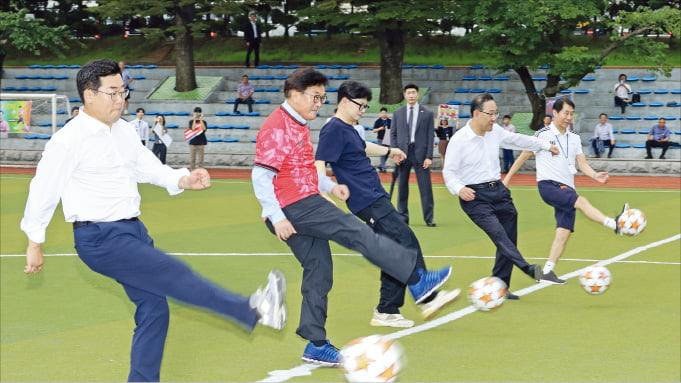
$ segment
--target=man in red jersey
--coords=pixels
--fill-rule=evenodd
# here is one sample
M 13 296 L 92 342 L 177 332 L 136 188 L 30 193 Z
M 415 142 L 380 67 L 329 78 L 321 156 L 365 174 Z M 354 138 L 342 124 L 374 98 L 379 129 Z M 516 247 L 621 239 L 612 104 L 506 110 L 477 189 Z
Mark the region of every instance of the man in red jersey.
M 315 118 L 326 98 L 325 90 L 328 80 L 323 74 L 311 68 L 294 71 L 285 82 L 285 102 L 270 114 L 261 127 L 257 137 L 255 162 L 252 177 L 255 194 L 263 208 L 262 216 L 271 232 L 288 245 L 303 268 L 301 315 L 297 334 L 309 341 L 301 359 L 309 363 L 332 367 L 340 366 L 342 361 L 339 351 L 327 340 L 325 326 L 327 314 L 328 295 L 333 283 L 333 267 L 329 239 L 360 253 L 371 262 L 396 279 L 408 285 L 416 303 L 420 303 L 447 280 L 451 272 L 451 265 L 437 271 L 428 271 L 416 267 L 416 250 L 406 248 L 386 237 L 378 234 L 351 214 L 344 212 L 320 194 L 320 191 L 330 193 L 343 201 L 348 199 L 349 191 L 346 185 L 337 185 L 324 174 L 318 173 L 314 163 L 314 152 L 307 123 Z

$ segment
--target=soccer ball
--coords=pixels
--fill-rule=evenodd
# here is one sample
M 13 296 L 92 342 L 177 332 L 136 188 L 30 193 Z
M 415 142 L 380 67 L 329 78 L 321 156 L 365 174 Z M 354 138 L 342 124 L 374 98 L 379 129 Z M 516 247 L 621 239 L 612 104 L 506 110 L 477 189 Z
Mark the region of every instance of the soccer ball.
M 635 209 L 628 209 L 621 214 L 618 218 L 617 223 L 620 235 L 634 236 L 639 234 L 645 229 L 647 222 L 646 218 L 644 214 L 641 210 Z
M 506 283 L 497 277 L 486 277 L 473 282 L 470 286 L 468 292 L 469 299 L 474 307 L 479 310 L 488 311 L 498 308 L 503 304 L 508 289 Z
M 580 283 L 586 292 L 593 295 L 598 295 L 604 293 L 609 288 L 611 281 L 611 274 L 609 270 L 603 266 L 597 265 L 593 265 L 586 268 L 582 275 L 580 277 Z
M 343 367 L 345 376 L 348 382 L 393 382 L 406 364 L 406 359 L 404 355 L 403 349 L 399 342 L 379 335 L 372 335 L 370 336 L 358 338 L 350 342 L 342 348 L 340 352 L 343 360 Z

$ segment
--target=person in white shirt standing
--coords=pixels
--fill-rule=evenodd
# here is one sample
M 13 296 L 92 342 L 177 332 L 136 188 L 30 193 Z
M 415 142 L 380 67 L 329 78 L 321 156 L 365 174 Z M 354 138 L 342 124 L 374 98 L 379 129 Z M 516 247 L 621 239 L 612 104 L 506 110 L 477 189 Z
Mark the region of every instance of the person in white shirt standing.
M 492 275 L 501 279 L 509 286 L 514 264 L 538 282 L 542 275 L 541 265 L 529 264 L 523 257 L 517 247 L 517 211 L 513 203 L 510 192 L 500 180 L 499 148 L 549 151 L 554 154 L 558 154 L 558 149 L 549 143 L 526 135 L 506 131 L 494 121 L 500 116 L 496 104 L 491 94 L 485 93 L 476 96 L 471 102 L 471 118 L 450 140 L 443 170 L 443 178 L 448 189 L 451 193 L 459 196 L 460 205 L 469 218 L 490 237 L 497 249 Z M 506 299 L 520 299 L 517 295 L 507 292 Z
M 615 142 L 612 124 L 607 122 L 608 116 L 604 113 L 599 114 L 599 122 L 594 129 L 594 136 L 589 140 L 590 156 L 593 158 L 600 158 L 600 153 L 604 152 L 604 146 L 609 144 L 608 158 L 611 158 L 615 146 Z
M 120 283 L 131 301 L 137 306 L 134 318 L 137 326 L 132 341 L 129 381 L 160 381 L 160 369 L 169 321 L 169 310 L 167 297 L 214 312 L 232 320 L 250 332 L 258 322 L 279 329 L 283 327 L 286 317 L 284 303 L 286 282 L 279 271 L 270 272 L 267 287 L 248 297 L 239 296 L 203 278 L 184 263 L 155 248 L 146 228 L 139 218 L 141 197 L 137 187 L 137 183 L 149 183 L 165 188 L 171 196 L 181 193 L 184 189 L 201 190 L 210 186 L 210 177 L 206 169 L 174 169 L 162 164 L 152 152 L 137 144 L 139 138 L 121 116 L 127 91 L 123 86 L 120 69 L 113 60 L 99 59 L 85 64 L 77 73 L 77 88 L 84 105 L 80 113 L 48 142 L 31 183 L 21 227 L 28 237 L 26 274 L 39 273 L 44 265 L 43 245 L 47 227 L 61 198 L 65 219 L 73 224 L 75 247 L 80 258 L 89 268 Z
M 574 176 L 577 172 L 577 167 L 586 175 L 600 183 L 607 183 L 609 176 L 607 172 L 596 172 L 588 163 L 586 157 L 583 153 L 580 136 L 568 130 L 573 120 L 575 104 L 565 97 L 556 101 L 553 106 L 554 116 L 553 123 L 547 128 L 542 129 L 534 133 L 536 137 L 547 143 L 558 145 L 560 155 L 550 156 L 544 152 L 536 152 L 536 172 L 539 193 L 544 201 L 555 209 L 556 231 L 548 259 L 543 269 L 541 281 L 556 284 L 566 284 L 565 280 L 559 278 L 554 271 L 555 266 L 565 249 L 568 239 L 573 231 L 576 217 L 576 209 L 580 210 L 587 218 L 619 233 L 616 223 L 617 218 L 609 218 L 596 208 L 584 197 L 577 194 L 575 189 Z M 525 150 L 518 158 L 503 182 L 508 185 L 512 177 L 533 153 Z M 623 210 L 627 210 L 629 205 L 625 204 Z
M 143 120 L 145 113 L 145 109 L 140 107 L 136 109 L 136 118 L 131 124 L 134 126 L 137 133 L 143 146 L 147 147 L 146 144 L 149 139 L 149 126 L 147 122 Z

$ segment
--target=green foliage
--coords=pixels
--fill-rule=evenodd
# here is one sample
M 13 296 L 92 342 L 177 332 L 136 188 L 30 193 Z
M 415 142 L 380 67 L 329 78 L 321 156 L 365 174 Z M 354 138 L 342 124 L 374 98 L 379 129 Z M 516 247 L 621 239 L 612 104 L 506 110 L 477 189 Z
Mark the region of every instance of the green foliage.
M 7 50 L 7 46 L 12 46 L 19 51 L 26 51 L 36 55 L 41 55 L 43 48 L 63 58 L 62 48 L 65 48 L 64 40 L 68 30 L 67 26 L 50 27 L 43 24 L 43 20 L 39 19 L 26 19 L 27 9 L 22 9 L 15 12 L 0 12 L 0 58 L 5 57 Z

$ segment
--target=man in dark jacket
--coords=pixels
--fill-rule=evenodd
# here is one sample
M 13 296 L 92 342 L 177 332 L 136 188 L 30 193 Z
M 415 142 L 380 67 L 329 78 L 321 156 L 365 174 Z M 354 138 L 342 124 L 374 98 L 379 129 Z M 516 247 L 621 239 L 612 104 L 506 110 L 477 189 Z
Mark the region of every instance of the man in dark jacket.
M 254 52 L 254 66 L 258 67 L 259 63 L 259 51 L 261 40 L 261 29 L 260 25 L 256 21 L 256 13 L 252 11 L 249 14 L 249 21 L 244 26 L 243 30 L 247 48 L 247 52 L 245 62 L 245 67 L 250 67 L 250 58 L 251 52 Z

